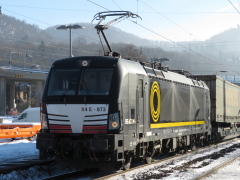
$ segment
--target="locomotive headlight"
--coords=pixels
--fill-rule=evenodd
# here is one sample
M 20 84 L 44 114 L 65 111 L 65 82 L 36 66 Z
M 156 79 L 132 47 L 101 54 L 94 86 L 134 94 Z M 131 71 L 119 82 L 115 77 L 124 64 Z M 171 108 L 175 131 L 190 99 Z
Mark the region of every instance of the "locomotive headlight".
M 119 113 L 117 112 L 118 113 L 110 114 L 109 117 L 109 130 L 112 130 L 119 129 L 120 125 L 119 120 Z
M 47 119 L 47 115 L 43 113 L 41 113 L 41 125 L 42 129 L 48 129 Z
M 111 125 L 114 129 L 115 128 L 118 126 L 118 123 L 115 121 L 113 121 Z

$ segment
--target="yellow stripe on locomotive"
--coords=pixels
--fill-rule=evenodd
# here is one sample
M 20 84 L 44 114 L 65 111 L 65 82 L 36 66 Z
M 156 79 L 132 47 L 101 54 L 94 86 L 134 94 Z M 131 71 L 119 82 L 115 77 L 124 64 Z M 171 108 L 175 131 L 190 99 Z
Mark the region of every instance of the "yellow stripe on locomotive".
M 166 123 L 162 123 L 150 124 L 150 128 L 160 128 L 171 127 L 186 126 L 198 125 L 205 124 L 205 121 L 190 121 L 186 122 L 176 122 Z

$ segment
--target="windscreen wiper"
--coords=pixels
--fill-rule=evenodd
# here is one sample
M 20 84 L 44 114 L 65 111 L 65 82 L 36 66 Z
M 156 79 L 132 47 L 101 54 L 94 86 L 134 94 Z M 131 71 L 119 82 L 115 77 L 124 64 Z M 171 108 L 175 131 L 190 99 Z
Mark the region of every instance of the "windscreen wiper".
M 73 82 L 72 80 L 71 86 L 69 88 L 65 89 L 63 93 L 62 92 L 62 96 L 64 96 L 68 93 L 66 92 L 69 92 L 69 90 L 73 89 L 75 94 L 76 94 L 76 91 L 77 87 L 76 89 L 77 85 L 77 80 L 76 78 Z

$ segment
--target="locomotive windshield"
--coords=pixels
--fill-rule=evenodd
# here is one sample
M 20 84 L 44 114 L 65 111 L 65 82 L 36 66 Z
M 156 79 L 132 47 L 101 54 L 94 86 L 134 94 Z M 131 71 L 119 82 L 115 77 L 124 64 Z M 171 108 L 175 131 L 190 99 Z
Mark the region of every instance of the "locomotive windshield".
M 113 70 L 114 69 L 101 69 L 87 68 L 83 68 L 81 69 L 52 69 L 49 81 L 49 85 L 47 93 L 47 96 L 70 95 L 109 95 L 109 92 L 112 78 Z

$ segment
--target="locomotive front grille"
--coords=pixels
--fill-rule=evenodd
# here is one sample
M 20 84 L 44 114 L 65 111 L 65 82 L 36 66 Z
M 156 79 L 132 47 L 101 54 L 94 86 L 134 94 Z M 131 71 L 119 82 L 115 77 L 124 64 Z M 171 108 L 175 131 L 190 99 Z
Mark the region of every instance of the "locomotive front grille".
M 70 123 L 69 117 L 64 115 L 48 114 L 49 125 L 50 133 L 72 133 L 72 129 Z
M 87 134 L 105 133 L 107 133 L 107 118 L 108 118 L 107 114 L 103 114 L 105 115 L 91 116 L 85 116 L 83 126 L 82 133 Z
M 73 133 L 94 134 L 106 134 L 107 132 L 108 116 L 108 104 L 47 104 L 48 121 L 49 125 L 50 133 Z

